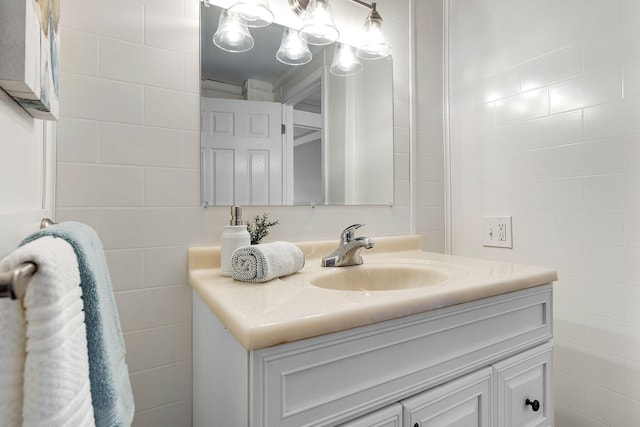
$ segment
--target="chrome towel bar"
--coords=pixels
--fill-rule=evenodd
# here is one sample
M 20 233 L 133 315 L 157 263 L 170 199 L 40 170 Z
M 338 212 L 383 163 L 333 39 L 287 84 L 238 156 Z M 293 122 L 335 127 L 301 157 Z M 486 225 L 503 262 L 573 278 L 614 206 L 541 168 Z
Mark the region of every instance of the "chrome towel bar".
M 0 273 L 0 298 L 10 298 L 13 300 L 20 299 L 24 294 L 28 282 L 31 277 L 37 270 L 36 264 L 30 262 L 26 262 L 9 272 Z M 41 230 L 56 223 L 49 218 L 43 218 L 40 225 Z

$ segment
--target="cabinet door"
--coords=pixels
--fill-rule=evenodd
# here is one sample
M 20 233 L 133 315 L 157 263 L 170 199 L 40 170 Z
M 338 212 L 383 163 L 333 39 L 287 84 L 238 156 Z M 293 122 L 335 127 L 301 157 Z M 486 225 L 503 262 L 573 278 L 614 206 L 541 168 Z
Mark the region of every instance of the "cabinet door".
M 549 343 L 517 355 L 493 365 L 496 373 L 497 427 L 526 427 L 549 426 L 553 425 L 552 367 L 552 347 Z
M 402 407 L 400 404 L 396 403 L 348 422 L 340 425 L 340 427 L 402 427 Z
M 486 368 L 432 389 L 405 400 L 401 402 L 404 408 L 404 427 L 492 427 L 492 406 L 491 397 L 493 372 L 491 368 Z

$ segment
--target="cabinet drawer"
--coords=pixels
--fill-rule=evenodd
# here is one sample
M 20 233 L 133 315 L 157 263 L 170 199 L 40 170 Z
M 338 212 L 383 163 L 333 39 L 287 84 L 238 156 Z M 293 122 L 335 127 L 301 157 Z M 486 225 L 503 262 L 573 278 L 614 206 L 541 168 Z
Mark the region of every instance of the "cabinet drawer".
M 340 425 L 339 427 L 402 427 L 402 406 L 398 403 L 396 403 L 348 422 Z
M 364 414 L 471 372 L 551 338 L 551 287 L 548 285 L 442 309 L 333 334 L 251 352 L 251 420 L 254 427 L 334 426 L 355 416 Z
M 493 382 L 493 369 L 486 368 L 404 400 L 401 402 L 404 408 L 404 427 L 491 427 L 491 393 Z
M 532 427 L 553 425 L 552 366 L 552 346 L 548 343 L 505 360 L 494 364 L 496 383 L 497 427 Z

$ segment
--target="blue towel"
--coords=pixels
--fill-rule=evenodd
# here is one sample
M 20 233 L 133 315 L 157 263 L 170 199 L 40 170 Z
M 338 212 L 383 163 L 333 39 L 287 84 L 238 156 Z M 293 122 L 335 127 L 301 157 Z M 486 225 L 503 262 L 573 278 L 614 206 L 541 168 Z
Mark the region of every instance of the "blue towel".
M 134 402 L 125 357 L 125 347 L 109 274 L 101 242 L 95 231 L 87 225 L 76 222 L 65 222 L 42 229 L 26 238 L 21 244 L 25 244 L 42 236 L 52 236 L 62 238 L 72 246 L 78 260 L 83 301 L 84 305 L 92 402 L 94 410 L 95 423 L 97 427 L 130 427 L 134 413 Z

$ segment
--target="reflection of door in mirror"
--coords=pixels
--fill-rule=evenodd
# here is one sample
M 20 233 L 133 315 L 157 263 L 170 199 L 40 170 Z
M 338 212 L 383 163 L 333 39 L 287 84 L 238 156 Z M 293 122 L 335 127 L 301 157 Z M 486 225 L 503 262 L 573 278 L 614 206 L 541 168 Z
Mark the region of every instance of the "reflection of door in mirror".
M 280 129 L 282 109 L 280 103 L 210 98 L 201 98 L 202 125 L 201 134 L 202 183 L 203 201 L 211 205 L 271 205 L 283 203 L 282 134 Z

